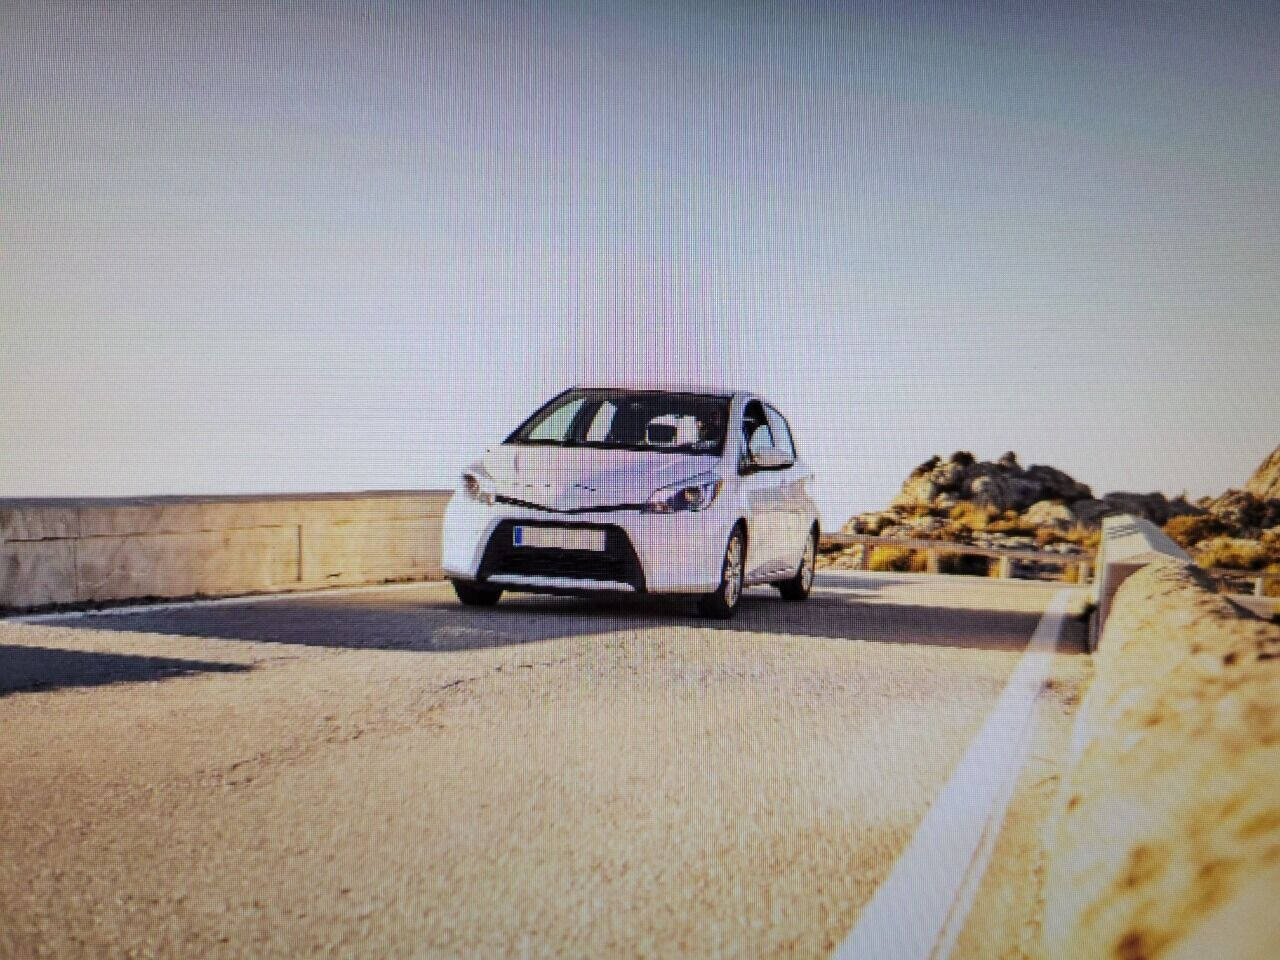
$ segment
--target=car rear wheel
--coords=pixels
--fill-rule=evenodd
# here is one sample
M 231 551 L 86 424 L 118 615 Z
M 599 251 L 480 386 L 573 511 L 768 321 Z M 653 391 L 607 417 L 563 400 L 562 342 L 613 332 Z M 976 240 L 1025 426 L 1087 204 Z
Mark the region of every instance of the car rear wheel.
M 808 537 L 800 567 L 794 577 L 789 580 L 776 584 L 783 600 L 790 602 L 799 602 L 807 599 L 811 591 L 816 566 L 817 534 L 814 530 Z
M 461 604 L 468 606 L 485 607 L 495 605 L 503 593 L 502 589 L 459 580 L 452 580 L 452 586 Z
M 716 619 L 727 619 L 733 616 L 739 605 L 742 593 L 745 564 L 746 542 L 743 530 L 740 525 L 734 529 L 727 544 L 722 569 L 721 583 L 717 590 L 703 597 L 699 604 L 699 609 L 703 616 Z

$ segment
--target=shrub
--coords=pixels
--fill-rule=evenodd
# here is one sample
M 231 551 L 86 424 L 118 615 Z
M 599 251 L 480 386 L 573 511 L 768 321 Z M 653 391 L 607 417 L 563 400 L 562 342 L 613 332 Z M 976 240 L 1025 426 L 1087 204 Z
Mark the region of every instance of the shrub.
M 1246 570 L 1256 570 L 1265 566 L 1269 558 L 1265 549 L 1256 541 L 1219 537 L 1202 542 L 1195 560 L 1201 567 Z
M 905 548 L 886 546 L 877 546 L 872 550 L 868 563 L 869 570 L 880 572 L 924 572 L 927 568 L 927 558 L 923 552 Z
M 1190 548 L 1204 540 L 1226 534 L 1228 530 L 1225 524 L 1217 518 L 1209 514 L 1196 516 L 1192 515 L 1177 516 L 1170 519 L 1164 526 L 1165 533 L 1172 539 L 1185 548 Z
M 968 501 L 962 501 L 951 508 L 949 515 L 951 520 L 972 530 L 984 530 L 997 514 L 994 510 L 988 507 L 980 506 Z
M 1271 561 L 1264 569 L 1265 573 L 1276 575 L 1272 578 L 1264 581 L 1262 594 L 1266 597 L 1280 598 L 1280 556 L 1273 556 Z M 1276 620 L 1280 624 L 1280 607 L 1276 608 Z
M 1060 542 L 1066 539 L 1065 535 L 1061 532 L 1053 528 L 1045 527 L 1037 530 L 1035 534 L 1035 541 L 1037 546 L 1043 547 L 1053 543 Z

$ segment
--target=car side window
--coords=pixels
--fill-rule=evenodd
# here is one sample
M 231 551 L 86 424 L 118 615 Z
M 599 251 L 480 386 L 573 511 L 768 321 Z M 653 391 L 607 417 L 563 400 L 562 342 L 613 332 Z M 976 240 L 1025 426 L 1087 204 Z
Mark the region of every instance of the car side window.
M 743 431 L 748 451 L 753 454 L 774 445 L 774 439 L 769 427 L 768 420 L 762 404 L 753 400 L 746 407 L 743 414 Z
M 768 406 L 766 411 L 775 445 L 794 461 L 797 457 L 796 451 L 790 429 L 784 417 L 775 408 Z
M 749 440 L 748 447 L 752 454 L 757 453 L 774 445 L 773 438 L 767 423 L 762 424 L 755 428 Z
M 528 439 L 532 441 L 540 441 L 563 442 L 569 437 L 570 430 L 585 401 L 580 398 L 562 406 L 553 412 L 549 416 L 530 431 Z
M 617 412 L 617 407 L 608 400 L 600 403 L 585 437 L 588 442 L 602 442 L 607 438 L 614 418 Z

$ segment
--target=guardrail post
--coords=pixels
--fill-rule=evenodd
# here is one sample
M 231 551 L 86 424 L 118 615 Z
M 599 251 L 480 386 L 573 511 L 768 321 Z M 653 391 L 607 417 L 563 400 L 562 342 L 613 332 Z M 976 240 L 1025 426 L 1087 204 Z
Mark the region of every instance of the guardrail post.
M 1254 597 L 1261 597 L 1265 596 L 1264 588 L 1265 584 L 1265 577 L 1257 577 L 1254 582 L 1253 593 Z
M 926 551 L 926 572 L 930 574 L 939 574 L 941 570 L 940 558 L 939 551 L 933 550 Z
M 1089 581 L 1091 571 L 1089 562 L 1083 559 L 1077 566 L 1077 578 L 1076 582 L 1080 585 L 1087 584 Z
M 1001 579 L 1008 579 L 1013 577 L 1013 561 L 1011 557 L 1003 556 L 997 560 L 997 577 Z

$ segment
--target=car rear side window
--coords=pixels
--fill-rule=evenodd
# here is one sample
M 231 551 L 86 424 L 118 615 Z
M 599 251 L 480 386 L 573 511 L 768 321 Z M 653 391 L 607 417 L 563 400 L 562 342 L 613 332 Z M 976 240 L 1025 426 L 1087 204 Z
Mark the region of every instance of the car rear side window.
M 795 460 L 797 455 L 789 426 L 781 413 L 771 406 L 767 406 L 766 411 L 775 446 Z
M 755 454 L 766 448 L 775 445 L 763 406 L 758 400 L 752 400 L 747 404 L 743 414 L 743 433 L 749 454 Z

